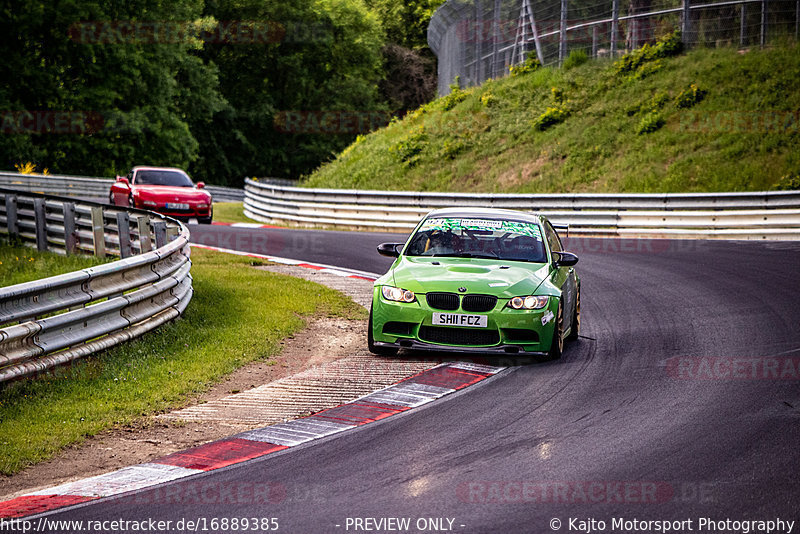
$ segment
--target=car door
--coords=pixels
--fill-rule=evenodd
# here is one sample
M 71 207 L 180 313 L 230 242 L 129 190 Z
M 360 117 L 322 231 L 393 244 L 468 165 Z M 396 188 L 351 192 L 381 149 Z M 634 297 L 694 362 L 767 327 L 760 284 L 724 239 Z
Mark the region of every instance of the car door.
M 561 289 L 562 293 L 562 300 L 563 326 L 565 331 L 572 326 L 573 314 L 577 296 L 577 278 L 573 266 L 564 266 L 556 267 L 554 261 L 551 268 L 551 283 Z M 544 226 L 545 234 L 551 253 L 557 253 L 563 251 L 563 247 L 560 238 L 550 222 L 545 220 Z

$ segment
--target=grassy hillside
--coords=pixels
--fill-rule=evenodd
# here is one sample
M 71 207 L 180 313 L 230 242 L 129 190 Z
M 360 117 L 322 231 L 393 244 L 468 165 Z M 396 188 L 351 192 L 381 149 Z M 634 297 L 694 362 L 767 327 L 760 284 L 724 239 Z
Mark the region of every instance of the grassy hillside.
M 563 68 L 542 68 L 497 80 L 438 99 L 378 131 L 357 140 L 330 163 L 323 166 L 305 179 L 303 185 L 317 187 L 407 190 L 498 192 L 632 192 L 739 191 L 799 187 L 800 183 L 800 47 L 792 44 L 767 50 L 701 49 L 678 55 L 645 61 L 637 68 L 624 72 L 612 61 L 567 61 L 578 66 Z

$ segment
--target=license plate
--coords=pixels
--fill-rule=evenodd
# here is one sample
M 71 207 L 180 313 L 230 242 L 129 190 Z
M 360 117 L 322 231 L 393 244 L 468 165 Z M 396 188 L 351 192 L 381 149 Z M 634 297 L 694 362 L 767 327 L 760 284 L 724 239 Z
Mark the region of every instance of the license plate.
M 449 313 L 434 313 L 432 317 L 432 324 L 438 326 L 448 326 L 475 327 L 486 328 L 488 324 L 488 316 L 484 315 L 455 314 Z
M 184 210 L 188 210 L 189 208 L 189 204 L 185 203 L 166 203 L 166 208 L 169 209 Z

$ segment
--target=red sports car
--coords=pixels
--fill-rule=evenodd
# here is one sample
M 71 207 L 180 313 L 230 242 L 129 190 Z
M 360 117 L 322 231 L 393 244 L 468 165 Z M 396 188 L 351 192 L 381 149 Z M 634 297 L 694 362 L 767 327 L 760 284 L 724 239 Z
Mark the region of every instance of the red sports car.
M 152 210 L 165 215 L 185 220 L 196 217 L 201 224 L 210 224 L 213 216 L 212 195 L 204 190 L 205 184 L 199 181 L 196 186 L 186 172 L 177 168 L 136 166 L 132 169 L 126 177 L 117 176 L 116 182 L 111 186 L 109 202 L 114 205 Z

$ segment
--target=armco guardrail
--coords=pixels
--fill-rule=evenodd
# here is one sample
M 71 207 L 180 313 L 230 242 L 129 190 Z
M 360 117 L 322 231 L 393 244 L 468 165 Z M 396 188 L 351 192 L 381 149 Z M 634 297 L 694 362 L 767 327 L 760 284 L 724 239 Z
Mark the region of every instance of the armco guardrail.
M 121 260 L 50 278 L 0 288 L 0 382 L 30 375 L 99 351 L 135 337 L 179 316 L 193 297 L 188 228 L 175 220 L 150 212 L 0 188 L 0 234 L 11 235 L 42 250 L 51 250 L 67 254 L 80 253 L 121 256 Z
M 247 179 L 245 183 L 244 211 L 246 216 L 261 222 L 289 221 L 293 223 L 404 230 L 412 228 L 424 214 L 435 208 L 457 206 L 502 208 L 543 213 L 556 223 L 570 225 L 570 234 L 608 236 L 687 237 L 742 239 L 800 239 L 800 191 L 737 193 L 632 194 L 482 194 L 316 189 L 281 186 Z
M 12 189 L 80 198 L 108 198 L 113 180 L 108 178 L 56 175 L 26 174 L 7 172 L 0 172 L 0 187 L 7 187 Z M 244 195 L 243 190 L 234 188 L 210 185 L 205 188 L 211 193 L 215 202 L 228 201 L 238 202 L 243 200 Z

